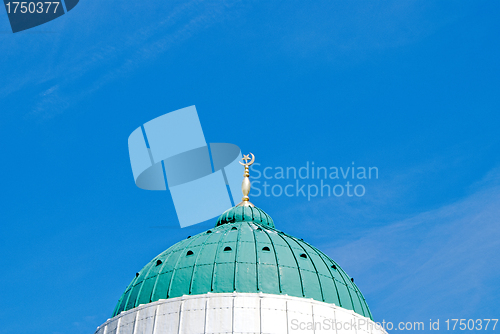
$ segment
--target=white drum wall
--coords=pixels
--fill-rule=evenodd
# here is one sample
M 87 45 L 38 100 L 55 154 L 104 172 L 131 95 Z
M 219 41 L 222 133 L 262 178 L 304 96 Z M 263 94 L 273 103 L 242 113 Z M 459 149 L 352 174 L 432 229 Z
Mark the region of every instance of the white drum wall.
M 373 334 L 386 333 L 383 329 L 379 328 L 373 321 L 354 312 L 334 305 L 309 299 L 281 295 L 245 293 L 210 293 L 201 295 L 193 295 L 161 300 L 126 311 L 107 321 L 96 330 L 95 334 L 152 334 L 181 333 L 185 334 L 226 333 L 276 333 L 291 334 L 296 333 L 363 334 L 368 333 Z

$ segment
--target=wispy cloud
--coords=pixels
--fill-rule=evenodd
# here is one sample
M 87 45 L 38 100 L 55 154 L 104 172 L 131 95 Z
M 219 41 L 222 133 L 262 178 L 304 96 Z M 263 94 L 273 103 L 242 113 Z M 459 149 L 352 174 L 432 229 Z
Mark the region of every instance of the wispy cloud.
M 290 20 L 297 29 L 286 29 L 275 27 L 283 35 L 280 45 L 293 57 L 319 57 L 338 63 L 357 62 L 381 50 L 395 48 L 416 43 L 466 14 L 466 6 L 443 7 L 435 3 L 424 3 L 417 1 L 391 1 L 383 2 L 361 1 L 355 7 L 350 3 L 331 2 L 329 6 L 311 4 L 307 3 L 300 12 L 291 14 Z
M 51 23 L 50 28 L 55 32 L 50 34 L 23 34 L 0 36 L 3 51 L 0 60 L 9 66 L 0 69 L 0 75 L 5 79 L 0 90 L 0 99 L 28 87 L 43 92 L 55 83 L 59 84 L 58 94 L 51 97 L 35 97 L 30 116 L 50 117 L 77 103 L 105 85 L 153 61 L 176 45 L 224 20 L 234 20 L 244 12 L 251 12 L 253 6 L 236 1 L 193 1 L 185 2 L 159 2 L 148 6 L 120 5 L 116 3 L 81 3 L 75 11 Z M 377 5 L 367 3 L 352 7 L 345 7 L 339 3 L 326 6 L 295 5 L 287 9 L 274 6 L 268 7 L 275 15 L 265 16 L 263 27 L 252 24 L 248 25 L 252 30 L 249 34 L 259 34 L 258 43 L 273 45 L 273 57 L 282 57 L 288 54 L 293 55 L 325 53 L 327 58 L 348 53 L 351 60 L 353 50 L 378 49 L 412 43 L 451 21 L 464 11 L 456 10 L 440 20 L 426 20 L 434 8 L 415 2 L 404 3 L 391 2 Z M 131 21 L 132 30 L 125 25 L 126 21 Z M 114 13 L 113 19 L 105 13 Z M 284 19 L 291 24 L 283 25 Z
M 369 297 L 373 297 L 374 313 L 380 315 L 400 318 L 391 320 L 404 320 L 419 321 L 440 316 L 469 318 L 494 316 L 492 310 L 483 310 L 482 306 L 487 298 L 499 298 L 499 290 L 496 285 L 500 278 L 500 230 L 499 226 L 500 208 L 500 185 L 490 180 L 498 180 L 500 173 L 496 170 L 487 175 L 481 188 L 469 196 L 452 204 L 371 230 L 362 237 L 345 245 L 328 249 L 327 253 L 340 262 L 353 277 L 359 276 L 361 288 Z
M 29 54 L 36 55 L 36 66 L 24 60 L 22 69 L 17 68 L 14 74 L 9 74 L 10 69 L 6 67 L 0 70 L 6 80 L 0 88 L 0 99 L 25 88 L 41 90 L 39 94 L 35 96 L 33 106 L 29 116 L 52 117 L 80 101 L 110 82 L 122 77 L 152 61 L 172 47 L 190 38 L 194 35 L 233 14 L 238 10 L 238 6 L 229 6 L 230 2 L 214 2 L 190 1 L 177 4 L 158 4 L 147 13 L 151 15 L 150 20 L 142 18 L 141 22 L 136 25 L 140 28 L 130 33 L 112 34 L 106 33 L 108 26 L 103 26 L 103 22 L 76 22 L 83 26 L 73 27 L 75 34 L 52 34 L 40 37 L 27 34 L 18 37 L 15 42 L 11 36 L 2 36 L 2 42 L 9 51 L 2 56 L 4 64 L 13 63 L 19 60 L 19 55 L 29 51 Z M 120 10 L 116 4 L 79 5 L 78 10 L 94 12 L 98 15 L 107 9 L 102 6 L 110 6 L 109 11 Z M 23 50 L 22 44 L 35 45 L 29 50 Z M 92 33 L 90 34 L 83 29 L 88 26 Z M 127 20 L 128 11 L 121 16 Z M 19 39 L 27 42 L 19 44 Z M 58 26 L 62 30 L 68 27 Z M 121 10 L 130 10 L 130 8 L 122 8 Z

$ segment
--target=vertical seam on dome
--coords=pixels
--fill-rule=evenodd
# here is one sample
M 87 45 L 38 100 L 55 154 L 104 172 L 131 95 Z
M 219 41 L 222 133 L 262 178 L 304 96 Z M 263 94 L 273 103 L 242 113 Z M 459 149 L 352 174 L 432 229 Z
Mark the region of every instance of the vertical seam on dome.
M 371 317 L 368 313 L 368 316 L 365 311 L 365 306 L 367 312 L 368 310 L 365 299 L 360 296 L 362 296 L 361 292 L 357 286 L 355 284 L 356 291 L 355 291 L 357 295 L 360 302 L 362 311 L 364 316 L 366 317 L 367 316 L 371 318 Z
M 198 237 L 193 237 L 191 241 L 184 246 L 183 251 L 179 256 L 177 259 L 173 269 L 172 270 L 172 274 L 170 278 L 169 285 L 167 289 L 167 294 L 166 298 L 168 299 L 170 294 L 171 289 L 173 280 L 176 273 L 177 267 L 184 251 L 187 247 L 193 243 L 193 241 L 198 239 L 200 235 L 196 236 Z
M 130 293 L 125 300 L 125 302 L 123 298 L 127 293 L 127 291 L 130 291 L 133 287 L 133 285 L 137 278 L 137 276 L 135 276 L 131 282 L 127 287 L 125 291 L 121 296 L 118 302 L 117 306 L 114 311 L 113 316 L 114 316 L 118 315 L 121 311 L 119 312 L 121 306 L 124 301 L 125 303 L 122 310 L 123 311 L 124 311 L 126 307 L 126 304 L 130 295 Z
M 270 221 L 272 220 L 270 216 L 265 212 L 263 211 L 264 214 L 266 219 L 266 223 L 269 227 L 270 225 Z M 274 223 L 273 224 L 274 226 Z
M 354 286 L 356 294 L 360 302 L 362 310 L 364 316 L 368 316 L 365 314 L 365 310 L 363 306 L 364 304 L 366 308 L 366 309 L 369 313 L 369 317 L 371 318 L 371 314 L 370 313 L 365 299 L 360 290 L 354 282 L 352 282 L 353 287 Z
M 340 305 L 337 306 L 343 307 L 342 306 L 342 304 L 339 292 L 335 281 L 335 276 L 334 278 L 333 274 L 325 260 L 319 253 L 318 251 L 314 246 L 310 245 L 309 245 L 316 253 L 320 258 L 322 260 L 331 276 L 336 292 L 338 300 Z
M 134 287 L 134 282 L 137 281 L 138 277 L 137 275 L 133 280 L 131 284 L 131 287 L 129 291 L 130 291 L 126 299 L 124 304 L 123 311 L 127 308 L 127 305 L 129 300 L 131 296 L 132 290 Z
M 291 239 L 299 245 L 304 251 L 310 260 L 316 272 L 318 281 L 320 288 L 321 295 L 322 299 L 322 301 L 325 301 L 322 284 L 321 281 L 319 274 L 319 273 L 314 262 L 305 248 L 297 241 L 295 237 L 291 237 Z
M 153 301 L 153 297 L 156 290 L 158 280 L 164 267 L 167 263 L 173 252 L 174 254 L 175 250 L 180 246 L 178 244 L 178 246 L 172 249 L 168 255 L 164 260 L 159 270 L 154 283 L 153 288 L 151 292 L 150 299 L 151 303 Z
M 265 232 L 269 239 L 273 248 L 273 251 L 275 256 L 277 269 L 278 279 L 278 284 L 280 293 L 282 293 L 281 279 L 280 274 L 280 270 L 278 258 L 276 251 L 276 249 L 271 237 L 270 236 L 266 229 L 263 229 L 264 233 Z
M 124 294 L 122 294 L 113 312 L 113 317 L 116 316 L 120 306 L 123 299 Z
M 275 228 L 273 219 L 272 218 L 269 214 L 266 213 L 268 212 L 263 211 L 264 214 L 266 218 L 266 221 L 268 225 L 269 226 L 273 228 Z
M 291 252 L 294 258 L 297 265 L 297 269 L 299 274 L 300 283 L 301 283 L 302 296 L 305 297 L 304 290 L 304 283 L 302 277 L 302 275 L 299 264 L 291 246 L 290 245 L 286 240 L 281 233 L 278 233 L 279 236 L 283 239 L 290 249 Z
M 257 246 L 257 242 L 255 234 L 255 228 L 252 228 L 252 234 L 254 238 L 255 257 L 256 267 L 256 279 L 257 291 L 260 291 L 259 284 L 259 272 L 258 261 Z M 254 223 L 252 221 L 251 225 L 254 227 L 259 227 Z M 250 223 L 249 224 L 250 226 Z
M 238 220 L 237 217 L 238 214 L 241 215 L 241 221 L 244 221 L 244 215 L 245 217 L 244 211 L 245 207 L 241 206 L 242 207 L 236 207 L 236 209 L 234 211 L 234 217 L 233 222 L 236 222 Z
M 218 256 L 219 254 L 219 250 L 228 232 L 231 230 L 229 225 L 228 225 L 224 227 L 226 228 L 226 230 L 223 236 L 220 238 L 217 246 L 215 255 L 214 260 L 214 264 L 212 269 L 211 286 L 211 291 L 215 290 L 214 289 L 214 280 L 216 273 L 216 269 Z
M 192 290 L 192 286 L 194 278 L 196 267 L 197 262 L 202 251 L 204 247 L 207 242 L 214 234 L 215 233 L 210 233 L 209 235 L 205 234 L 206 238 L 203 242 L 200 247 L 200 249 L 196 256 L 195 260 L 193 264 L 193 269 L 191 275 L 190 283 L 189 288 L 189 294 L 191 294 Z
M 153 263 L 152 264 L 149 268 L 146 274 L 145 273 L 145 278 L 142 283 L 138 293 L 136 299 L 134 303 L 134 307 L 136 307 L 139 305 L 137 304 L 140 297 L 141 293 L 143 289 L 148 276 L 151 271 L 155 266 L 154 265 L 155 260 L 158 256 L 149 263 Z M 150 295 L 149 301 L 151 300 L 151 296 Z
M 222 213 L 217 220 L 215 227 L 217 227 L 221 225 L 222 225 L 222 221 L 226 219 L 227 215 L 227 211 L 226 211 Z
M 252 221 L 255 221 L 256 218 L 260 220 L 262 223 L 262 216 L 260 210 L 254 210 L 258 212 L 259 218 L 255 217 L 257 216 L 253 211 L 252 209 Z
M 241 230 L 241 226 L 244 224 L 241 224 L 238 229 L 238 233 L 236 242 L 235 253 L 234 269 L 233 284 L 233 291 L 236 291 L 236 284 L 237 270 L 237 266 L 238 254 L 239 246 L 241 243 L 240 238 Z
M 374 320 L 373 319 L 373 316 L 367 302 L 366 301 L 366 300 L 363 294 L 361 294 L 362 297 L 369 315 L 370 319 Z
M 354 311 L 356 312 L 355 309 L 354 303 L 352 297 L 351 292 L 349 289 L 348 283 L 346 283 L 343 273 L 347 276 L 347 275 L 340 266 L 337 266 L 337 269 L 340 274 L 341 277 L 344 282 L 344 286 L 345 285 L 350 298 L 353 310 Z M 320 252 L 327 257 L 324 253 L 317 249 L 318 252 Z M 332 261 L 333 263 L 333 260 Z
M 353 307 L 353 311 L 356 312 L 355 306 L 352 294 L 349 288 L 350 283 L 349 279 L 346 281 L 349 283 L 345 283 L 346 286 L 349 294 L 351 298 L 351 302 Z M 342 278 L 343 278 L 344 282 L 346 282 L 345 278 L 344 276 L 348 277 L 347 273 L 339 266 L 338 268 Z M 359 301 L 359 297 L 355 289 L 353 289 L 357 296 Z M 361 313 L 362 311 L 364 316 L 364 312 L 361 306 Z M 360 306 L 361 304 L 361 302 L 360 300 Z
M 124 307 L 124 311 L 127 306 L 129 302 L 132 295 L 132 291 L 135 287 L 135 281 L 137 281 L 139 277 L 140 276 L 136 276 L 132 282 L 131 285 L 130 292 L 125 302 Z M 136 307 L 135 305 L 137 300 L 137 296 L 139 296 L 140 288 L 139 291 L 134 302 L 134 306 L 128 309 L 132 309 Z M 153 265 L 151 260 L 151 266 Z M 148 271 L 149 273 L 149 268 Z M 141 287 L 142 289 L 142 286 Z

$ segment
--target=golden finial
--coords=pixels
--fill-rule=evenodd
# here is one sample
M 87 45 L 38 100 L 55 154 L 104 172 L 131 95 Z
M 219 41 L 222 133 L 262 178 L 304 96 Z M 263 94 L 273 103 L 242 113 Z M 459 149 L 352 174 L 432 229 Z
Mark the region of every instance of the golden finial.
M 249 166 L 253 164 L 255 159 L 255 156 L 251 153 L 247 155 L 244 155 L 242 159 L 245 163 L 239 162 L 244 168 L 245 166 L 244 177 L 242 184 L 242 191 L 243 195 L 242 202 L 237 205 L 238 206 L 249 206 L 254 207 L 254 203 L 253 205 L 249 200 L 248 194 L 250 193 L 251 185 L 249 178 Z M 249 157 L 251 154 L 252 158 Z M 250 162 L 247 161 L 250 160 Z

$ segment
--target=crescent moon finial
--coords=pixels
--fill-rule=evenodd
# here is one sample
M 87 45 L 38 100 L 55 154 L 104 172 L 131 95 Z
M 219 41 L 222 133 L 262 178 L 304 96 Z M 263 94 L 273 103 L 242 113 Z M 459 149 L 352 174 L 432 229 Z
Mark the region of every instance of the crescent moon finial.
M 244 155 L 242 159 L 245 163 L 239 162 L 244 168 L 245 166 L 244 177 L 242 184 L 242 191 L 243 195 L 242 202 L 237 205 L 238 206 L 249 206 L 254 207 L 254 206 L 249 200 L 248 194 L 249 194 L 251 188 L 251 184 L 249 178 L 249 166 L 253 164 L 255 160 L 255 156 L 251 153 L 247 154 L 249 155 Z M 249 158 L 251 154 L 252 158 Z
M 247 154 L 249 155 L 244 155 L 242 159 L 244 162 L 245 163 L 239 162 L 242 166 L 247 166 L 247 167 L 253 164 L 255 160 L 255 156 L 251 153 Z M 251 154 L 252 158 L 249 157 Z M 248 160 L 251 160 L 249 163 Z
M 249 154 L 252 156 L 252 160 L 248 163 L 248 167 L 249 166 L 253 164 L 255 160 L 255 156 L 251 153 Z

